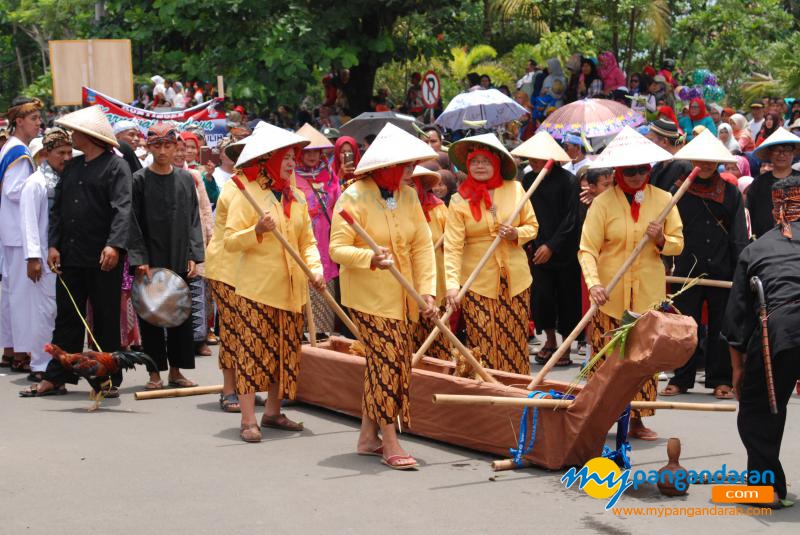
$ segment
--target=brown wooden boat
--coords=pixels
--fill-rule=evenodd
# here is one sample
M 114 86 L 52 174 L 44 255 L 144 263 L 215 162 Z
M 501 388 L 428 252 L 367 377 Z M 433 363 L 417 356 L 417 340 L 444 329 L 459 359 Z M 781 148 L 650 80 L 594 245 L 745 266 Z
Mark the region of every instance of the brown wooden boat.
M 535 446 L 525 459 L 541 467 L 554 470 L 570 466 L 578 466 L 601 454 L 607 433 L 644 382 L 656 373 L 680 367 L 690 358 L 696 346 L 696 323 L 689 317 L 652 311 L 645 314 L 631 331 L 622 357 L 616 352 L 609 356 L 586 385 L 575 389 L 575 402 L 565 410 L 539 410 Z M 405 432 L 504 457 L 509 457 L 509 448 L 516 447 L 521 411 L 520 407 L 463 405 L 434 405 L 433 394 L 462 394 L 510 397 L 527 397 L 530 393 L 526 388 L 532 377 L 491 370 L 499 385 L 454 376 L 455 363 L 424 357 L 421 367 L 413 369 L 410 389 L 411 405 L 411 425 L 403 428 Z M 301 359 L 297 400 L 360 418 L 366 359 L 349 353 L 352 341 L 342 338 L 333 338 L 317 347 L 304 346 Z M 565 392 L 569 384 L 547 380 L 540 390 Z

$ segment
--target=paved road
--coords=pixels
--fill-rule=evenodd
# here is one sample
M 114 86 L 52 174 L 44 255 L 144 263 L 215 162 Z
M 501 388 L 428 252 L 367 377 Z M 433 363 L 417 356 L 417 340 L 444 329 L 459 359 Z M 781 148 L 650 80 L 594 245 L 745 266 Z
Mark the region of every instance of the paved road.
M 353 455 L 358 424 L 357 420 L 309 406 L 290 407 L 287 414 L 305 422 L 306 430 L 300 435 L 270 430 L 261 445 L 243 444 L 238 438 L 238 416 L 220 412 L 215 395 L 136 402 L 131 395 L 147 381 L 144 370 L 127 374 L 120 400 L 107 400 L 101 412 L 86 413 L 88 386 L 82 382 L 65 396 L 34 399 L 19 399 L 15 392 L 27 384 L 22 374 L 0 375 L 2 438 L 0 442 L 0 510 L 0 534 L 15 534 L 160 533 L 201 535 L 287 533 L 526 533 L 678 533 L 705 528 L 710 533 L 798 533 L 800 506 L 763 518 L 729 517 L 680 518 L 616 517 L 603 509 L 604 503 L 574 488 L 567 491 L 559 481 L 561 473 L 533 469 L 502 473 L 493 479 L 486 455 L 414 437 L 403 439 L 423 466 L 418 472 L 394 472 L 380 465 L 377 459 Z M 679 436 L 683 443 L 682 464 L 689 469 L 718 469 L 722 463 L 737 470 L 745 470 L 745 456 L 736 431 L 735 414 L 662 411 L 648 422 L 665 438 L 654 442 L 633 441 L 633 468 L 656 470 L 666 463 L 665 437 Z M 711 507 L 710 486 L 694 486 L 685 498 L 663 499 L 652 485 L 623 494 L 619 506 Z M 800 401 L 795 395 L 790 404 L 789 425 L 784 440 L 784 465 L 796 496 L 799 479 Z M 198 368 L 189 376 L 204 385 L 221 382 L 214 358 L 198 358 Z M 710 395 L 700 392 L 678 398 L 682 401 L 714 402 Z M 569 380 L 578 372 L 578 367 L 554 371 L 554 377 Z

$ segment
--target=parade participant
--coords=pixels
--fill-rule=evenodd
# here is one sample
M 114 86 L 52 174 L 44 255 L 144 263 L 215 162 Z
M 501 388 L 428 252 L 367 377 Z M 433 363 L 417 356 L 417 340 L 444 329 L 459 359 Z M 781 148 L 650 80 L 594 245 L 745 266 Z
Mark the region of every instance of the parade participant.
M 26 341 L 25 346 L 30 347 L 31 357 L 31 380 L 40 381 L 50 359 L 50 355 L 44 351 L 44 345 L 51 342 L 56 314 L 56 276 L 47 264 L 47 238 L 49 214 L 48 180 L 41 167 L 25 181 L 20 198 L 20 208 L 23 256 L 26 260 L 28 281 L 24 290 L 26 309 L 14 311 L 24 315 Z M 54 173 L 62 173 L 66 163 L 72 159 L 72 144 L 70 134 L 59 126 L 46 130 L 43 140 L 43 155 L 48 168 Z
M 754 153 L 755 157 L 762 161 L 769 162 L 773 165 L 771 170 L 756 177 L 748 190 L 747 207 L 750 213 L 753 234 L 758 237 L 769 231 L 774 225 L 771 191 L 774 184 L 780 180 L 793 177 L 800 177 L 800 173 L 791 168 L 793 158 L 800 146 L 800 138 L 781 127 L 762 143 Z
M 10 136 L 0 152 L 0 243 L 2 247 L 2 278 L 0 294 L 0 343 L 4 347 L 3 360 L 5 366 L 9 366 L 15 371 L 30 372 L 30 356 L 26 354 L 33 350 L 23 344 L 27 327 L 23 311 L 26 307 L 27 297 L 24 290 L 27 285 L 27 272 L 20 223 L 20 195 L 26 180 L 36 168 L 27 145 L 38 135 L 41 125 L 41 101 L 24 97 L 16 97 L 7 112 Z
M 580 319 L 580 267 L 577 260 L 578 243 L 580 238 L 579 211 L 579 188 L 577 178 L 562 166 L 571 164 L 572 156 L 563 150 L 547 132 L 542 131 L 513 151 L 513 155 L 527 159 L 532 170 L 523 177 L 522 185 L 525 190 L 529 189 L 548 160 L 553 159 L 555 164 L 533 194 L 530 201 L 539 228 L 536 237 L 525 245 L 530 261 L 530 269 L 533 280 L 530 304 L 537 332 L 546 332 L 546 341 L 535 357 L 536 363 L 545 364 L 557 349 L 556 330 L 565 338 L 573 329 Z M 568 353 L 555 365 L 564 366 L 571 364 Z M 571 141 L 580 143 L 580 137 L 574 135 Z
M 672 155 L 657 146 L 629 127 L 616 136 L 602 154 L 591 164 L 592 168 L 615 167 L 615 186 L 598 196 L 589 208 L 582 232 L 578 256 L 592 301 L 601 307 L 592 319 L 591 344 L 595 356 L 609 341 L 609 333 L 620 327 L 624 310 L 642 314 L 665 299 L 665 271 L 660 255 L 678 256 L 683 248 L 682 224 L 677 208 L 673 207 L 663 225 L 653 222 L 670 201 L 671 195 L 647 183 L 651 163 L 670 159 Z M 644 234 L 649 236 L 650 240 L 629 271 L 624 275 L 620 284 L 609 294 L 605 288 Z M 658 434 L 643 425 L 642 417 L 654 415 L 652 408 L 631 411 L 630 436 L 646 440 L 655 440 Z M 655 401 L 657 394 L 657 381 L 655 376 L 643 385 L 633 400 Z
M 571 161 L 563 165 L 562 169 L 576 176 L 582 167 L 588 165 L 589 161 L 586 155 L 586 148 L 581 137 L 579 132 L 569 132 L 564 138 L 563 143 L 564 149 L 569 156 Z
M 412 174 L 415 162 L 436 159 L 436 153 L 427 144 L 389 123 L 383 129 L 362 157 L 355 173 L 355 182 L 347 188 L 338 201 L 332 227 L 330 251 L 332 259 L 341 265 L 342 304 L 347 306 L 366 346 L 366 372 L 362 405 L 362 422 L 357 447 L 358 454 L 381 456 L 383 463 L 394 469 L 409 469 L 417 467 L 417 462 L 399 443 L 394 423 L 400 418 L 405 425 L 411 424 L 409 386 L 411 377 L 412 331 L 421 314 L 430 319 L 436 314 L 435 296 L 436 290 L 435 259 L 430 231 L 416 191 L 402 185 L 403 179 Z M 424 298 L 428 306 L 422 311 L 387 269 L 394 264 Z M 382 248 L 382 254 L 375 254 L 339 213 L 345 209 L 354 220 L 361 224 Z
M 773 503 L 758 505 L 779 508 L 788 505 L 786 477 L 779 458 L 786 419 L 788 402 L 800 376 L 800 331 L 797 327 L 800 316 L 800 288 L 798 270 L 800 263 L 800 245 L 796 239 L 800 234 L 800 177 L 791 177 L 775 183 L 773 187 L 774 214 L 777 225 L 745 249 L 739 257 L 726 310 L 723 334 L 729 343 L 733 372 L 734 393 L 739 401 L 738 430 L 748 456 L 747 471 L 771 471 L 775 477 L 774 488 L 775 496 Z M 770 349 L 777 414 L 771 414 L 765 367 L 764 344 Z M 751 288 L 751 277 L 758 277 L 762 284 L 768 318 L 764 327 L 758 316 L 759 300 Z
M 296 133 L 311 142 L 299 152 L 295 171 L 297 188 L 302 191 L 307 202 L 307 207 L 312 223 L 328 291 L 336 298 L 337 290 L 338 266 L 331 260 L 329 252 L 330 233 L 334 207 L 341 193 L 340 187 L 335 175 L 330 172 L 327 161 L 322 152 L 334 148 L 333 144 L 311 125 L 306 123 Z M 335 315 L 321 293 L 312 288 L 310 296 L 315 327 L 317 331 L 330 334 L 334 331 Z
M 197 135 L 192 132 L 184 131 L 179 134 L 180 138 L 185 141 L 186 147 L 185 157 L 186 165 L 189 169 L 196 169 L 201 166 L 199 162 L 200 154 L 201 143 Z
M 658 162 L 651 168 L 649 183 L 654 186 L 671 193 L 678 189 L 674 187 L 675 182 L 687 176 L 692 170 L 691 162 L 680 159 L 674 159 Z M 676 123 L 664 118 L 659 118 L 651 123 L 646 137 L 659 147 L 673 155 L 679 150 L 683 143 L 683 138 Z
M 236 389 L 241 410 L 240 438 L 246 442 L 260 442 L 262 436 L 255 415 L 255 395 L 257 391 L 269 391 L 261 426 L 300 432 L 304 427 L 280 413 L 281 399 L 294 399 L 297 391 L 297 376 L 299 369 L 299 355 L 304 323 L 303 307 L 308 300 L 308 282 L 321 291 L 324 286 L 323 272 L 303 193 L 290 185 L 295 165 L 295 150 L 309 143 L 305 138 L 265 123 L 247 141 L 236 163 L 246 176 L 246 188 L 257 200 L 264 211 L 261 215 L 239 197 L 228 209 L 223 246 L 228 253 L 240 255 L 234 287 L 238 297 L 239 354 L 236 360 Z M 276 229 L 302 257 L 316 277 L 311 281 L 307 280 L 300 268 L 271 233 Z
M 150 268 L 168 268 L 189 282 L 197 276 L 197 264 L 204 262 L 204 246 L 195 181 L 187 171 L 173 167 L 178 137 L 175 127 L 168 123 L 156 123 L 147 131 L 147 145 L 153 156 L 153 164 L 133 174 L 132 207 L 139 232 L 131 232 L 129 256 L 131 267 L 135 268 L 137 278 L 150 276 Z M 159 372 L 169 369 L 168 380 L 172 387 L 188 387 L 197 385 L 182 375 L 181 369 L 195 369 L 192 316 L 179 326 L 165 329 L 140 321 L 143 350 L 155 361 L 158 369 L 149 369 L 150 379 L 145 386 L 148 391 L 164 388 Z
M 504 223 L 520 203 L 525 193 L 521 184 L 515 180 L 517 168 L 513 158 L 492 133 L 462 139 L 451 145 L 449 151 L 450 159 L 457 168 L 467 171 L 467 177 L 451 200 L 445 232 L 445 265 L 448 306 L 454 309 L 461 307 L 466 326 L 468 344 L 483 367 L 515 373 L 530 374 L 530 364 L 527 346 L 531 275 L 523 245 L 537 237 L 538 225 L 531 203 L 526 203 L 511 226 Z M 460 289 L 497 235 L 503 240 L 459 304 L 456 299 Z
M 676 158 L 689 160 L 701 170 L 677 205 L 684 228 L 684 249 L 675 259 L 673 275 L 681 277 L 703 276 L 714 280 L 730 280 L 740 253 L 748 243 L 748 238 L 743 199 L 737 187 L 724 181 L 717 170 L 720 164 L 737 162 L 719 139 L 708 133 L 702 133 L 675 155 Z M 696 285 L 682 292 L 674 300 L 675 306 L 683 315 L 691 315 L 700 327 L 703 316 L 703 307 L 707 306 L 708 323 L 704 350 L 699 348 L 685 365 L 677 369 L 661 395 L 672 396 L 684 393 L 693 388 L 699 359 L 705 354 L 705 386 L 712 389 L 717 399 L 732 399 L 730 361 L 725 343 L 720 336 L 728 294 L 727 289 Z M 673 284 L 671 294 L 680 292 L 682 284 Z M 698 332 L 698 340 L 702 339 Z
M 334 154 L 332 164 L 333 173 L 343 190 L 352 183 L 355 170 L 360 160 L 360 149 L 355 139 L 347 136 L 342 136 L 337 139 L 334 147 Z

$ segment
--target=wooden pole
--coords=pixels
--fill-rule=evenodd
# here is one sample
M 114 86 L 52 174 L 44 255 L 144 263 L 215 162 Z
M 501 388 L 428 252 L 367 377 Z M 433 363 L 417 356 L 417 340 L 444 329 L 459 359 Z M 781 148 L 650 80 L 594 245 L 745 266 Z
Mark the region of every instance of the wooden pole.
M 224 80 L 222 75 L 218 75 L 217 77 L 217 81 L 218 97 L 220 98 L 224 98 L 225 96 L 224 85 Z M 242 118 L 245 119 L 247 118 Z
M 574 400 L 514 397 L 443 394 L 433 394 L 433 404 L 446 405 L 467 405 L 535 407 L 549 409 L 566 409 L 573 404 Z M 631 401 L 631 409 L 638 409 L 681 410 L 694 411 L 721 412 L 736 412 L 737 404 L 715 404 L 659 401 Z
M 732 282 L 728 281 L 707 279 L 699 278 L 701 279 L 694 279 L 685 277 L 667 276 L 666 281 L 667 283 L 682 284 L 693 282 L 699 286 L 704 286 L 728 289 L 732 288 Z
M 519 468 L 528 468 L 533 466 L 533 463 L 522 458 L 520 465 L 516 464 L 513 459 L 504 459 L 502 460 L 496 460 L 491 463 L 491 467 L 493 471 L 502 471 L 511 470 Z
M 309 296 L 309 300 L 306 302 L 304 307 L 305 311 L 306 321 L 309 338 L 310 345 L 313 347 L 317 347 L 316 329 L 310 297 Z
M 440 319 L 434 316 L 434 322 L 450 341 L 466 359 L 484 381 L 492 383 L 499 383 L 496 379 L 488 374 L 472 354 Z M 396 279 L 410 296 L 416 301 L 421 310 L 426 308 L 427 304 L 422 297 L 411 284 L 392 263 L 388 268 L 390 272 Z M 358 222 L 356 222 L 352 216 L 343 209 L 339 213 L 343 218 L 368 245 L 376 254 L 380 254 L 380 247 Z
M 158 390 L 136 392 L 134 395 L 135 400 L 146 400 L 179 397 L 221 393 L 223 390 L 223 385 L 217 385 L 215 386 L 202 386 L 183 388 L 164 389 Z
M 502 238 L 497 235 L 478 263 L 469 277 L 462 286 L 457 296 L 457 300 L 462 300 L 471 286 L 477 278 L 479 274 L 490 259 L 501 242 Z M 544 167 L 539 173 L 515 209 L 505 222 L 506 225 L 512 225 L 514 221 L 544 179 L 552 168 L 554 161 L 551 159 L 546 162 Z M 426 352 L 429 348 L 440 331 L 437 325 L 429 335 L 414 355 L 412 359 L 412 366 L 417 366 Z M 448 321 L 453 312 L 448 306 L 440 319 L 443 324 Z
M 343 322 L 354 335 L 363 343 L 365 342 L 361 337 L 358 329 L 352 321 L 342 309 L 326 288 L 320 292 L 329 306 Z M 297 251 L 288 242 L 278 230 L 274 229 L 272 233 L 295 261 L 301 268 L 306 276 L 309 280 L 313 279 L 313 274 Z M 259 215 L 264 213 L 262 209 L 238 177 L 234 174 L 231 178 L 242 193 Z
M 532 390 L 542 383 L 547 374 L 564 354 L 568 352 L 572 343 L 587 326 L 600 307 L 593 302 L 589 309 L 578 324 L 562 343 L 557 350 L 550 358 L 528 386 L 528 390 Z M 608 284 L 606 290 L 609 296 L 651 239 L 646 233 L 640 240 L 635 248 Z M 661 212 L 654 223 L 662 224 L 672 209 L 685 193 L 699 172 L 699 168 L 695 167 L 683 182 L 681 186 Z
M 444 242 L 444 234 L 441 235 L 439 239 L 435 242 L 434 246 L 434 250 L 436 250 L 443 246 Z

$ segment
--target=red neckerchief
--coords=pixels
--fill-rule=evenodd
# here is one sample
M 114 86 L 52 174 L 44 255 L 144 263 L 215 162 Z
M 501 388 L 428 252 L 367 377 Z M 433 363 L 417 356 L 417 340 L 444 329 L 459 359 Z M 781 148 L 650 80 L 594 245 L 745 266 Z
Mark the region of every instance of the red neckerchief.
M 688 192 L 698 197 L 711 200 L 717 203 L 722 204 L 724 200 L 725 186 L 725 182 L 722 178 L 719 173 L 715 172 L 708 180 L 703 180 L 697 177 L 688 188 Z
M 492 201 L 489 191 L 501 186 L 503 181 L 500 171 L 500 158 L 492 152 L 482 149 L 474 149 L 467 157 L 466 166 L 468 170 L 470 162 L 475 156 L 480 155 L 489 158 L 493 166 L 493 175 L 488 181 L 478 181 L 470 173 L 457 190 L 461 196 L 468 201 L 472 215 L 476 221 L 480 221 L 482 216 L 481 211 L 481 202 L 482 200 L 486 209 L 492 208 Z
M 291 214 L 291 203 L 295 198 L 289 181 L 280 178 L 280 170 L 283 159 L 289 150 L 294 150 L 294 147 L 287 147 L 276 151 L 268 158 L 266 162 L 256 162 L 246 167 L 240 169 L 249 182 L 257 181 L 263 190 L 268 188 L 276 192 L 280 192 L 284 215 L 288 219 Z
M 444 204 L 442 200 L 440 199 L 430 191 L 425 191 L 420 177 L 415 177 L 414 180 L 415 185 L 421 205 L 427 221 L 431 222 L 430 211 L 437 206 Z
M 407 164 L 404 163 L 378 169 L 372 171 L 372 177 L 379 188 L 392 193 L 398 190 L 401 184 L 405 168 Z
M 625 194 L 633 195 L 633 198 L 630 203 L 631 214 L 634 222 L 638 222 L 640 207 L 640 203 L 636 198 L 637 193 L 644 190 L 649 181 L 649 174 L 647 178 L 639 188 L 632 188 L 624 181 L 624 177 L 622 175 L 622 168 L 615 168 L 615 179 L 616 183 Z

